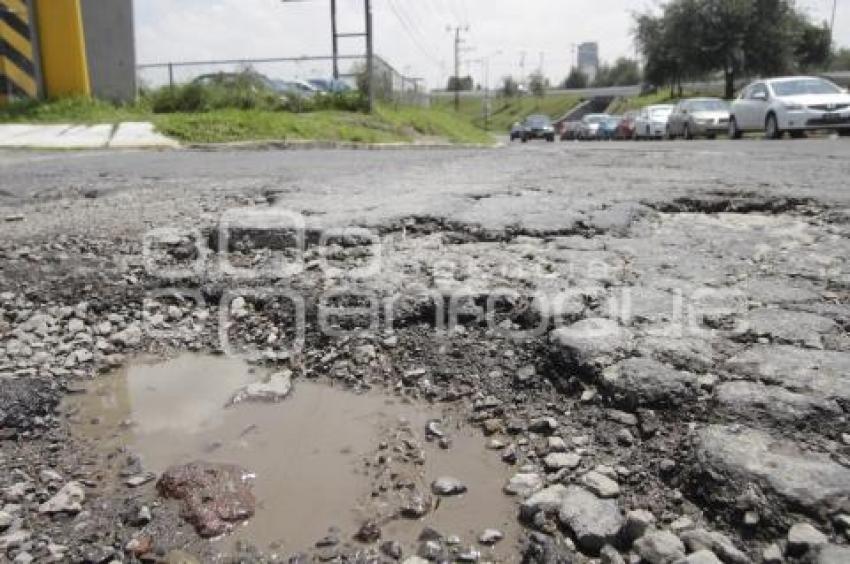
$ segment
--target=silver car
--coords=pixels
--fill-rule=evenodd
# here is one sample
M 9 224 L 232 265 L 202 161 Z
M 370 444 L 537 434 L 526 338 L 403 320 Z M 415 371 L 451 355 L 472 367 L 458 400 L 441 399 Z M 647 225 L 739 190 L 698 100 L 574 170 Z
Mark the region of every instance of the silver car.
M 641 109 L 635 121 L 635 125 L 633 135 L 634 139 L 650 138 L 651 139 L 662 139 L 666 133 L 668 119 L 674 107 L 673 105 L 663 104 L 647 106 Z
M 689 139 L 702 136 L 712 139 L 718 135 L 727 131 L 730 113 L 728 104 L 724 101 L 717 98 L 693 98 L 680 101 L 669 116 L 667 126 L 667 137 L 671 139 L 678 137 Z
M 599 133 L 602 123 L 610 117 L 608 114 L 600 113 L 598 114 L 587 114 L 582 118 L 578 138 L 582 140 L 594 140 L 599 138 Z
M 836 130 L 842 135 L 850 135 L 850 95 L 846 90 L 823 78 L 802 76 L 775 78 L 756 81 L 745 88 L 731 106 L 731 116 L 728 129 L 730 138 L 738 139 L 744 131 L 763 131 L 768 139 L 780 139 L 786 131 L 793 137 L 802 137 L 807 130 L 830 129 Z

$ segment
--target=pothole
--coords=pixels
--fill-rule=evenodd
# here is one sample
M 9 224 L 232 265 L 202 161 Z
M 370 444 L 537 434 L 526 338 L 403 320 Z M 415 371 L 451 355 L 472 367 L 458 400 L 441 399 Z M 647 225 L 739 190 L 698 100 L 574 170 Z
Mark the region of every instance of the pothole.
M 166 361 L 135 360 L 119 371 L 94 381 L 86 393 L 70 397 L 64 404 L 76 436 L 97 446 L 111 463 L 105 470 L 115 489 L 127 488 L 119 474 L 124 456 L 113 456 L 118 451 L 139 455 L 144 471 L 161 475 L 169 466 L 196 461 L 237 464 L 255 475 L 252 488 L 257 501 L 255 517 L 235 526 L 230 534 L 211 540 L 213 550 L 228 551 L 237 540 L 285 554 L 309 550 L 334 527 L 339 529 L 340 543 L 356 544 L 352 538 L 364 522 L 373 521 L 381 527 L 381 541 L 398 541 L 410 555 L 419 547 L 418 537 L 425 527 L 433 528 L 445 537 L 457 536 L 464 551 L 471 547 L 496 560 L 507 561 L 515 555 L 520 533 L 514 501 L 500 492 L 511 472 L 496 452 L 486 449 L 483 436 L 446 411 L 376 392 L 357 394 L 310 380 L 294 379 L 291 393 L 280 403 L 248 402 L 227 406 L 237 389 L 266 377 L 266 371 L 227 357 L 188 354 Z M 431 510 L 417 520 L 399 516 L 400 501 L 415 490 L 432 498 Z M 428 490 L 432 481 L 443 476 L 454 476 L 469 488 L 465 495 L 437 498 Z M 452 442 L 448 450 L 425 438 L 426 425 L 435 418 Z M 484 529 L 499 529 L 506 538 L 493 548 L 475 545 Z M 152 481 L 142 490 L 155 495 Z

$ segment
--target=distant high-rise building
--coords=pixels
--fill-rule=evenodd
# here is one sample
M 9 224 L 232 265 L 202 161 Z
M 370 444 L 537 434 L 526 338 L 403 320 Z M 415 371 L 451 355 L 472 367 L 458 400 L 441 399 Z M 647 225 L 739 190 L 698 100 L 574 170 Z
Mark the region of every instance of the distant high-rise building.
M 579 45 L 577 49 L 577 64 L 580 71 L 587 76 L 590 83 L 594 80 L 598 72 L 599 64 L 599 59 L 598 44 L 595 42 L 586 42 Z

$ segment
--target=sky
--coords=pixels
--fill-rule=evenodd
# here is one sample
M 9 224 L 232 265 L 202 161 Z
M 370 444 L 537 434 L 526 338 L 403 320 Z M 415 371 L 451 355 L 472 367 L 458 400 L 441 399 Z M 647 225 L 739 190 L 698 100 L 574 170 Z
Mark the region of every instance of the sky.
M 632 35 L 632 14 L 657 7 L 659 0 L 373 0 L 374 51 L 407 76 L 423 77 L 430 88 L 443 87 L 454 65 L 454 32 L 448 29 L 462 25 L 463 48 L 461 74 L 471 74 L 477 82 L 484 83 L 487 59 L 491 85 L 507 74 L 521 76 L 523 67 L 526 74 L 541 67 L 553 83 L 563 80 L 575 58 L 574 45 L 586 41 L 597 41 L 602 61 L 636 55 Z M 331 54 L 329 0 L 135 0 L 137 58 L 139 63 L 278 57 Z M 306 78 L 331 74 L 328 66 L 318 62 L 281 65 L 257 65 L 257 69 L 276 78 Z M 363 32 L 363 0 L 337 0 L 340 32 Z M 835 28 L 835 40 L 838 45 L 850 46 L 850 0 L 839 0 Z M 833 0 L 797 0 L 798 5 L 819 22 L 830 18 Z M 362 38 L 344 38 L 339 41 L 341 54 L 361 55 L 365 49 Z M 180 70 L 188 74 L 201 72 L 201 68 Z M 341 65 L 344 73 L 352 63 L 348 62 Z

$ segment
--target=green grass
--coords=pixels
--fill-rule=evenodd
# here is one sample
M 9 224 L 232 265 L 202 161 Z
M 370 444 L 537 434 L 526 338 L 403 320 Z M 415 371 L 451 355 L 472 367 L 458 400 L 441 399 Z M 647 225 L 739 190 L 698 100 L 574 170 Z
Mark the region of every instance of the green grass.
M 510 98 L 498 97 L 491 98 L 490 130 L 496 132 L 507 132 L 513 123 L 521 120 L 531 114 L 539 113 L 547 115 L 553 119 L 560 117 L 575 106 L 581 101 L 579 97 L 568 95 L 549 95 L 542 97 L 528 95 L 521 97 L 514 97 Z M 483 97 L 481 98 L 461 98 L 459 113 L 472 123 L 480 128 L 484 128 L 483 105 Z M 454 111 L 453 98 L 448 96 L 435 99 L 433 103 L 434 107 Z
M 14 102 L 8 105 L 0 106 L 0 123 L 66 123 L 79 124 L 116 123 L 122 121 L 144 120 L 149 118 L 150 111 L 145 104 L 121 105 L 117 106 L 106 102 L 80 97 L 72 97 L 43 102 L 27 100 Z
M 67 98 L 45 102 L 19 102 L 0 108 L 0 123 L 69 123 L 73 124 L 116 123 L 123 121 L 153 121 L 159 131 L 185 142 L 196 143 L 285 140 L 309 140 L 375 143 L 412 142 L 426 138 L 430 140 L 444 140 L 455 143 L 493 143 L 492 137 L 472 124 L 465 116 L 441 109 L 409 107 L 379 107 L 373 115 L 353 111 L 323 110 L 299 113 L 280 110 L 260 109 L 217 109 L 201 112 L 153 113 L 148 99 L 133 105 L 117 106 L 104 102 L 82 98 Z
M 396 109 L 380 108 L 374 115 L 335 111 L 321 111 L 306 113 L 252 110 L 219 110 L 202 113 L 179 113 L 158 115 L 153 118 L 157 129 L 184 142 L 199 143 L 220 143 L 225 142 L 287 140 L 313 140 L 375 143 L 412 142 L 424 136 L 443 139 L 456 143 L 493 143 L 493 138 L 469 124 L 446 112 L 414 108 Z

